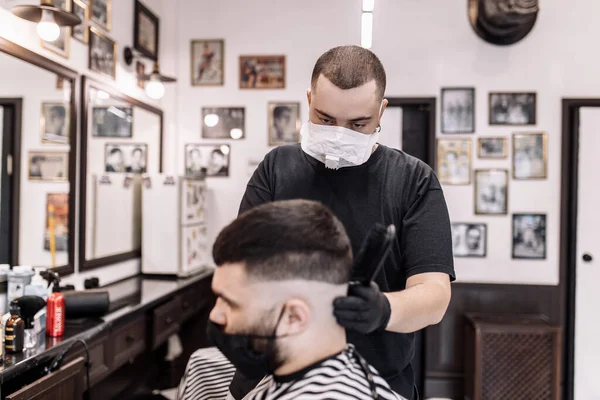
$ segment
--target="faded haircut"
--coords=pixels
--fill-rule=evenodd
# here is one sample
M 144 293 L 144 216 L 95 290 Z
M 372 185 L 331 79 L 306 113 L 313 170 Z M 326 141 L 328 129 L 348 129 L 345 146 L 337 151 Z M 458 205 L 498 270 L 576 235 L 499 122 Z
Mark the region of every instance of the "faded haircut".
M 334 284 L 346 284 L 350 278 L 353 260 L 350 240 L 342 224 L 328 208 L 317 202 L 305 200 L 286 200 L 267 203 L 246 211 L 220 232 L 213 247 L 213 257 L 217 267 L 229 263 L 244 263 L 248 278 L 265 281 L 290 280 L 297 279 L 317 281 Z
M 386 75 L 385 70 L 380 60 L 372 51 L 356 45 L 346 45 L 332 48 L 323 54 L 317 61 L 313 70 L 311 81 L 311 87 L 314 92 L 318 78 L 322 75 L 332 82 L 335 86 L 345 90 L 359 87 L 374 79 L 376 84 L 379 98 L 383 98 L 386 87 Z

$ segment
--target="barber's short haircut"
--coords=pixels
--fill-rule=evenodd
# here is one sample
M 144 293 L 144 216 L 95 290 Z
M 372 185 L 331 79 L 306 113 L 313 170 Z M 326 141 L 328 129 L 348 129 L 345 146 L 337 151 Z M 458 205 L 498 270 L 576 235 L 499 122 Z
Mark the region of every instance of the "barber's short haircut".
M 329 80 L 336 86 L 344 90 L 356 88 L 361 86 L 374 79 L 376 83 L 379 96 L 383 98 L 386 87 L 386 75 L 385 70 L 380 60 L 372 51 L 356 45 L 346 45 L 332 48 L 323 54 L 317 61 L 313 70 L 311 81 L 311 86 L 314 91 L 317 81 L 321 74 Z
M 291 280 L 297 279 L 317 281 L 335 284 L 343 284 L 349 282 L 353 260 L 350 240 L 342 224 L 327 207 L 318 202 L 306 200 L 286 200 L 267 203 L 248 210 L 221 231 L 213 247 L 213 257 L 216 265 L 221 266 L 227 263 L 244 263 L 249 279 L 264 281 Z

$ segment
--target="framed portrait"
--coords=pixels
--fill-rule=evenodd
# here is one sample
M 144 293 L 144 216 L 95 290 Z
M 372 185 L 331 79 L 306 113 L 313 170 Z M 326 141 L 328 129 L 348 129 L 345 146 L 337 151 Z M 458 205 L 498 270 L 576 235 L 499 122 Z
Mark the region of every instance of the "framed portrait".
M 41 143 L 69 144 L 70 122 L 70 104 L 61 102 L 43 102 L 41 109 L 41 117 L 40 121 L 41 127 Z
M 245 107 L 206 107 L 202 109 L 202 138 L 215 139 L 243 139 L 245 136 Z
M 515 133 L 513 136 L 513 178 L 518 180 L 539 179 L 543 179 L 547 178 L 547 133 Z
M 116 78 L 117 44 L 94 27 L 89 27 L 89 54 L 88 61 L 90 70 L 97 72 L 110 77 L 115 80 Z
M 91 18 L 92 22 L 103 29 L 107 31 L 111 31 L 112 7 L 112 0 L 90 0 L 92 8 L 91 13 Z
M 508 157 L 508 139 L 505 137 L 479 137 L 478 140 L 478 157 L 482 159 L 504 159 Z
M 453 253 L 455 257 L 485 257 L 487 249 L 487 225 L 480 223 L 452 223 L 452 235 Z
M 89 42 L 89 29 L 90 12 L 89 5 L 85 3 L 81 0 L 73 0 L 72 8 L 72 12 L 81 19 L 82 23 L 76 26 L 72 27 L 71 32 L 72 37 L 77 40 L 85 44 Z
M 70 45 L 71 29 L 73 28 L 67 27 L 59 27 L 59 37 L 55 41 L 51 42 L 45 41 L 40 39 L 41 46 L 46 49 L 51 51 L 65 58 L 69 58 L 70 50 Z M 67 12 L 71 12 L 72 8 L 71 0 L 53 0 L 52 2 L 54 6 L 58 7 Z
M 473 133 L 475 130 L 475 88 L 442 88 L 441 95 L 441 118 L 441 133 Z
M 466 185 L 471 183 L 471 163 L 472 155 L 471 151 L 472 143 L 472 139 L 437 139 L 437 175 L 441 183 L 453 185 Z
M 136 61 L 136 76 L 140 76 L 145 74 L 145 66 L 144 62 Z M 146 81 L 139 79 L 137 79 L 137 86 L 141 89 L 145 89 L 146 83 Z
M 94 106 L 92 112 L 92 136 L 97 137 L 108 137 L 131 138 L 133 131 L 133 107 L 111 106 Z
M 140 174 L 147 172 L 147 144 L 143 143 L 107 143 L 105 146 L 105 172 L 134 173 Z
M 185 144 L 185 167 L 186 175 L 190 176 L 205 175 L 208 177 L 229 177 L 230 146 L 222 144 Z
M 513 214 L 513 236 L 512 259 L 546 259 L 546 214 L 538 214 L 521 213 L 517 214 Z
M 159 33 L 159 18 L 148 8 L 138 0 L 135 0 L 135 7 L 134 30 L 134 48 L 146 57 L 154 61 L 158 61 Z
M 220 86 L 224 85 L 224 39 L 196 39 L 191 41 L 191 82 L 192 86 Z
M 475 186 L 475 209 L 474 213 L 477 215 L 503 215 L 507 214 L 508 200 L 508 170 L 504 169 L 477 169 L 474 174 Z
M 240 89 L 283 89 L 286 85 L 286 55 L 245 55 L 239 57 L 239 85 Z
M 46 202 L 45 206 L 46 210 L 46 227 L 44 231 L 44 242 L 43 247 L 45 251 L 50 251 L 53 244 L 55 252 L 67 252 L 68 248 L 69 228 L 68 229 L 69 213 L 69 193 L 47 193 Z
M 300 102 L 269 102 L 268 109 L 268 122 L 269 126 L 268 133 L 269 137 L 268 144 L 271 146 L 299 143 L 300 139 L 300 129 L 301 125 L 300 116 Z
M 491 92 L 489 95 L 489 121 L 490 125 L 536 125 L 536 93 L 529 92 L 519 93 L 513 93 Z
M 45 181 L 64 182 L 68 182 L 69 152 L 29 151 L 28 156 L 28 168 L 29 180 Z

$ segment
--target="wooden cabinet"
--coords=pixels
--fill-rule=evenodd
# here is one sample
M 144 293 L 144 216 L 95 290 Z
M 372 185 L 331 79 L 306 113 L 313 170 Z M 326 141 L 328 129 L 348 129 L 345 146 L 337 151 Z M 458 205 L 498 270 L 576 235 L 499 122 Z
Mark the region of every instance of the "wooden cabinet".
M 146 339 L 146 320 L 145 315 L 141 315 L 124 326 L 114 330 L 111 335 L 111 353 L 113 357 L 111 368 L 116 369 L 133 359 L 145 351 L 147 342 Z
M 176 295 L 173 299 L 153 310 L 152 317 L 152 349 L 155 349 L 166 341 L 169 336 L 179 331 L 181 319 L 182 309 L 181 297 Z
M 92 386 L 107 376 L 110 370 L 110 352 L 108 346 L 108 336 L 104 336 L 91 341 L 88 346 L 90 361 L 90 386 Z M 85 357 L 85 354 L 83 345 L 79 343 L 66 355 L 64 363 L 67 363 L 80 357 Z

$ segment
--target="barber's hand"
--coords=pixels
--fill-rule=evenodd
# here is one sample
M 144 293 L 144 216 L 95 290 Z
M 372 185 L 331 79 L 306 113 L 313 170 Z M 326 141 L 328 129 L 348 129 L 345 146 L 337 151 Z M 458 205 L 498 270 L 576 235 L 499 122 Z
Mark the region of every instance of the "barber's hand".
M 356 331 L 363 334 L 367 334 L 387 327 L 391 314 L 391 307 L 387 298 L 379 289 L 376 283 L 371 282 L 369 286 L 351 283 L 349 288 L 348 295 L 344 297 L 339 297 L 334 300 L 334 314 L 338 323 L 347 329 Z

